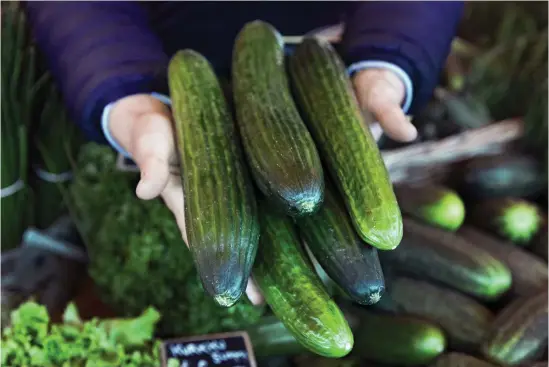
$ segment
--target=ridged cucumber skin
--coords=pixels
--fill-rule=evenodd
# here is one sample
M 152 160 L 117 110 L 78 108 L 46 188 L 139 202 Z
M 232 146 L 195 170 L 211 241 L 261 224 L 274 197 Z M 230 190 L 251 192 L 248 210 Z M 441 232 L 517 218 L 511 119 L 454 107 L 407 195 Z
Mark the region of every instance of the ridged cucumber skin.
M 477 350 L 481 344 L 494 318 L 493 313 L 479 302 L 460 293 L 425 281 L 403 277 L 390 277 L 385 295 L 375 307 L 380 309 L 398 314 L 420 317 L 440 325 L 447 334 L 449 346 L 455 350 L 470 351 Z
M 396 195 L 401 211 L 405 214 L 427 224 L 451 231 L 457 230 L 462 224 L 465 218 L 465 205 L 457 193 L 450 189 L 443 186 L 433 184 L 425 185 L 413 185 L 401 183 L 394 186 L 394 191 Z
M 341 357 L 348 354 L 353 346 L 353 334 L 342 312 L 324 289 L 320 280 L 312 268 L 301 246 L 299 237 L 296 229 L 289 219 L 269 209 L 263 203 L 259 205 L 261 230 L 260 244 L 253 272 L 253 276 L 263 295 L 266 302 L 274 313 L 301 344 L 314 353 L 328 357 Z
M 488 362 L 470 355 L 468 355 L 463 353 L 453 352 L 442 354 L 431 367 L 495 367 L 498 366 Z
M 535 360 L 539 353 L 543 352 L 542 348 L 546 348 L 548 336 L 548 296 L 547 289 L 535 295 L 524 298 L 518 299 L 507 305 L 497 316 L 482 348 L 483 354 L 492 361 L 501 365 L 516 365 Z
M 356 353 L 368 360 L 385 364 L 401 366 L 415 366 L 424 365 L 430 362 L 444 351 L 446 347 L 446 338 L 443 331 L 437 326 L 429 322 L 411 317 L 401 316 L 385 315 L 369 311 L 360 312 L 360 326 L 355 332 Z
M 181 165 L 181 176 L 185 201 L 184 205 L 186 232 L 190 249 L 205 289 L 219 305 L 228 307 L 236 303 L 244 291 L 255 259 L 259 238 L 259 223 L 253 185 L 240 150 L 237 132 L 217 79 L 210 64 L 203 56 L 192 50 L 183 50 L 175 54 L 169 64 L 168 76 L 179 156 Z
M 296 217 L 316 212 L 323 201 L 324 175 L 319 155 L 313 140 L 293 101 L 285 68 L 282 36 L 269 23 L 254 21 L 245 25 L 238 35 L 234 46 L 232 72 L 233 93 L 237 122 L 247 159 L 256 184 L 266 197 L 290 215 Z
M 342 61 L 329 43 L 313 38 L 305 38 L 290 57 L 289 69 L 296 92 L 296 98 L 303 112 L 307 124 L 330 173 L 342 196 L 357 232 L 370 245 L 383 250 L 396 249 L 402 238 L 402 222 L 401 213 L 381 154 L 364 118 Z
M 531 241 L 539 231 L 543 223 L 543 219 L 540 209 L 534 204 L 522 199 L 507 197 L 502 198 L 483 200 L 475 205 L 471 213 L 471 222 L 501 237 L 509 240 L 519 245 L 525 245 L 531 242 Z
M 520 296 L 525 296 L 534 294 L 547 287 L 548 283 L 548 270 L 547 263 L 538 257 L 517 246 L 500 240 L 469 225 L 464 225 L 457 233 L 476 246 L 485 250 L 493 256 L 504 263 L 510 270 L 512 275 L 512 294 Z
M 328 182 L 325 187 L 324 203 L 317 213 L 297 220 L 297 225 L 301 236 L 306 243 L 309 249 L 326 273 L 351 299 L 360 304 L 369 305 L 376 303 L 380 299 L 385 287 L 384 278 L 376 249 L 364 243 L 355 231 L 348 214 L 337 193 Z
M 393 251 L 386 251 L 379 253 L 382 265 L 401 273 L 429 279 L 439 282 L 474 296 L 486 299 L 495 299 L 508 290 L 511 286 L 512 278 L 510 270 L 499 260 L 486 251 L 478 247 L 455 233 L 422 224 L 410 218 L 404 218 L 404 235 L 401 247 Z

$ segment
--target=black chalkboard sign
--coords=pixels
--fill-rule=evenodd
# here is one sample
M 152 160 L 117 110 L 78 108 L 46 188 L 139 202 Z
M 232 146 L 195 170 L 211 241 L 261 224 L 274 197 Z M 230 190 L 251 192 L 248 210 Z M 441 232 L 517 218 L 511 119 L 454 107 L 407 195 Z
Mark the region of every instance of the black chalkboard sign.
M 163 367 L 257 367 L 248 335 L 244 332 L 230 333 L 216 334 L 168 340 L 163 341 L 161 348 Z M 177 360 L 176 364 L 173 360 Z

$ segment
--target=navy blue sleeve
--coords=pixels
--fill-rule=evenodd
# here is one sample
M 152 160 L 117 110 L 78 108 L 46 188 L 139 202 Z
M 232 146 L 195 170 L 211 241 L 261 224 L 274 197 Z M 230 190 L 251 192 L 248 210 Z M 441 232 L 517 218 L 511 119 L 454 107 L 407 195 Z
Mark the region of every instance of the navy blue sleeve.
M 106 105 L 128 95 L 156 91 L 164 91 L 166 87 L 165 76 L 168 57 L 164 52 L 161 44 L 149 27 L 149 20 L 144 8 L 137 2 L 84 1 L 79 2 L 28 1 L 25 5 L 35 39 L 47 62 L 50 70 L 62 92 L 72 118 L 79 124 L 90 140 L 106 142 L 100 127 L 101 114 Z
M 460 20 L 462 15 L 464 5 L 463 1 L 438 2 L 434 1 L 405 1 L 401 2 L 387 1 L 363 1 L 351 3 L 346 14 L 345 31 L 342 42 L 342 53 L 348 65 L 365 60 L 381 60 L 395 64 L 405 71 L 412 80 L 414 97 L 410 112 L 414 113 L 428 102 L 439 80 L 440 73 L 447 57 Z

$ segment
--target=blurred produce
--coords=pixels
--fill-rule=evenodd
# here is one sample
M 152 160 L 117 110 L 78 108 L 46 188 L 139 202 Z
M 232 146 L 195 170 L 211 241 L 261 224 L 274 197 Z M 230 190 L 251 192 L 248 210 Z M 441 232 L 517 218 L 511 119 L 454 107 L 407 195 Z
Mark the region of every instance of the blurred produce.
M 457 180 L 460 193 L 468 199 L 477 200 L 492 198 L 513 197 L 525 198 L 534 197 L 546 189 L 545 182 L 544 173 L 538 161 L 532 156 L 521 153 L 510 152 L 502 155 L 492 156 L 481 156 L 473 158 L 463 163 L 463 165 L 457 169 L 455 175 Z
M 121 367 L 158 367 L 160 362 L 159 346 L 153 339 L 155 326 L 161 316 L 155 309 L 149 308 L 136 318 L 132 319 L 91 320 L 85 322 L 80 319 L 76 308 L 72 303 L 67 307 L 61 324 L 51 324 L 46 308 L 29 300 L 11 314 L 11 326 L 2 330 L 2 344 L 1 363 L 6 366 L 49 367 L 69 366 L 74 367 Z
M 451 231 L 457 230 L 461 225 L 465 217 L 465 207 L 463 202 L 457 194 L 448 188 L 434 184 L 424 184 L 412 185 L 403 183 L 394 185 L 394 188 L 400 208 L 403 213 L 407 214 L 424 223 Z
M 370 311 L 363 310 L 360 314 L 360 326 L 355 331 L 355 340 L 356 350 L 352 355 L 358 355 L 365 359 L 385 364 L 404 366 L 414 366 L 423 365 L 430 362 L 446 349 L 446 338 L 444 332 L 434 324 L 417 318 L 377 314 Z
M 519 296 L 532 295 L 547 287 L 548 279 L 548 270 L 547 263 L 538 257 L 511 243 L 500 240 L 471 226 L 463 226 L 457 233 L 476 246 L 485 250 L 493 256 L 501 261 L 510 269 L 512 276 L 512 293 Z
M 492 312 L 480 303 L 460 293 L 429 282 L 403 277 L 390 277 L 386 294 L 375 307 L 379 309 L 396 314 L 416 316 L 433 322 L 441 326 L 447 335 L 450 348 L 462 351 L 473 351 L 477 349 L 484 338 L 493 318 Z
M 548 330 L 548 294 L 546 289 L 535 295 L 524 298 L 518 299 L 507 305 L 498 315 L 492 324 L 482 349 L 484 355 L 498 364 L 503 365 L 518 365 L 527 362 L 534 361 L 542 355 L 547 348 Z
M 525 245 L 529 243 L 540 230 L 543 220 L 541 210 L 534 204 L 524 200 L 510 197 L 484 200 L 477 203 L 470 212 L 471 222 L 477 226 L 485 229 L 496 235 L 509 240 L 519 245 Z
M 240 329 L 256 322 L 263 312 L 263 308 L 254 307 L 244 298 L 237 305 L 227 309 L 221 308 L 204 292 L 193 263 L 191 255 L 182 239 L 172 214 L 160 200 L 144 201 L 136 199 L 134 189 L 139 175 L 117 171 L 115 164 L 115 154 L 109 147 L 87 144 L 81 150 L 74 179 L 70 189 L 78 224 L 86 243 L 90 260 L 89 271 L 104 301 L 123 316 L 134 316 L 150 305 L 158 309 L 163 316 L 159 324 L 159 335 L 166 336 L 194 335 L 217 331 Z
M 453 352 L 452 352 L 441 355 L 431 367 L 495 367 L 497 366 L 488 362 L 477 358 L 473 356 L 461 353 Z
M 37 125 L 34 129 L 34 142 L 37 150 L 38 158 L 34 159 L 34 172 L 36 177 L 33 183 L 33 190 L 35 194 L 35 225 L 40 229 L 46 228 L 50 225 L 61 215 L 67 212 L 65 200 L 61 191 L 68 188 L 67 184 L 72 177 L 72 169 L 74 165 L 81 139 L 76 125 L 69 119 L 60 94 L 52 79 L 48 77 L 49 86 L 43 91 L 44 101 Z
M 455 233 L 422 224 L 410 218 L 404 218 L 404 234 L 401 246 L 394 250 L 381 252 L 380 257 L 382 265 L 391 271 L 406 274 L 439 282 L 461 291 L 483 299 L 495 299 L 508 290 L 511 285 L 511 275 L 509 269 L 499 260 L 486 251 L 476 246 Z
M 28 142 L 27 133 L 33 119 L 32 114 L 36 96 L 42 82 L 37 78 L 36 56 L 34 47 L 29 41 L 30 36 L 27 29 L 26 19 L 17 2 L 2 3 L 2 35 L 2 64 L 1 97 L 2 101 L 1 124 L 1 214 L 1 236 L 2 252 L 14 247 L 19 244 L 23 232 L 31 219 L 32 197 L 28 186 Z

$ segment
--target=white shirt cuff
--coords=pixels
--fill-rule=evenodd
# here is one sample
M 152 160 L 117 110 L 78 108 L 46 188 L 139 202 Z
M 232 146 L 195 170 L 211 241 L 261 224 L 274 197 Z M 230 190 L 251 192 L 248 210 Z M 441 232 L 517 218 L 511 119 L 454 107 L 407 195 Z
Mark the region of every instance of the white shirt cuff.
M 104 135 L 109 144 L 119 153 L 125 157 L 131 159 L 131 155 L 118 143 L 110 133 L 109 124 L 109 116 L 113 106 L 117 102 L 112 102 L 105 107 L 102 114 L 101 121 L 101 127 Z M 171 105 L 171 101 L 169 97 L 165 95 L 153 92 L 151 96 L 170 106 Z
M 413 85 L 411 80 L 407 73 L 403 69 L 396 65 L 388 62 L 375 60 L 369 61 L 363 61 L 352 64 L 348 69 L 348 74 L 351 75 L 360 70 L 371 68 L 382 68 L 387 69 L 395 73 L 401 79 L 405 86 L 405 98 L 402 107 L 404 113 L 407 113 L 411 105 L 413 97 Z

